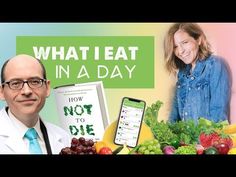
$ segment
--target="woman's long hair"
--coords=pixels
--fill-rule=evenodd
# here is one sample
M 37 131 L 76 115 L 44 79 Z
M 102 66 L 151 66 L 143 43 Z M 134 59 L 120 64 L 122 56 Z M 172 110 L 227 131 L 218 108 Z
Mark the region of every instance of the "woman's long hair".
M 195 23 L 176 23 L 172 25 L 166 35 L 164 41 L 164 57 L 166 61 L 166 67 L 169 72 L 175 72 L 176 70 L 184 68 L 186 65 L 184 62 L 177 57 L 176 56 L 174 52 L 174 34 L 179 30 L 181 30 L 187 33 L 196 40 L 198 40 L 201 36 L 201 44 L 199 45 L 198 58 L 198 59 L 202 60 L 212 54 L 211 48 L 210 44 L 206 38 L 206 37 L 203 31 L 199 25 Z

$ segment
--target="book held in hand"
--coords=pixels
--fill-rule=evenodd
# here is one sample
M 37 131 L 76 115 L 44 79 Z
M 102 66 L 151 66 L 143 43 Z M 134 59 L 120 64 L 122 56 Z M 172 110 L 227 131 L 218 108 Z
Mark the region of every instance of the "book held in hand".
M 102 80 L 97 82 L 91 82 L 79 84 L 65 85 L 54 88 L 55 96 L 56 100 L 56 104 L 62 128 L 63 128 L 70 133 L 71 137 L 77 137 L 75 138 L 83 137 L 87 139 L 91 139 L 95 141 L 99 141 L 102 140 L 105 128 L 109 125 L 109 121 L 107 107 L 106 102 L 103 85 Z

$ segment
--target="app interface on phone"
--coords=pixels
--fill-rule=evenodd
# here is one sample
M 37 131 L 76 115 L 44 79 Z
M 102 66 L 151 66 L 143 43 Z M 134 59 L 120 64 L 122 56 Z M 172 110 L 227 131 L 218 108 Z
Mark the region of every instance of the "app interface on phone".
M 127 98 L 125 98 L 123 102 L 123 104 L 121 108 L 120 116 L 117 129 L 115 143 L 120 144 L 126 144 L 126 145 L 131 147 L 135 147 L 137 143 L 140 129 L 141 128 L 142 118 L 145 106 L 145 103 L 142 101 L 136 102 L 138 101 L 133 101 Z

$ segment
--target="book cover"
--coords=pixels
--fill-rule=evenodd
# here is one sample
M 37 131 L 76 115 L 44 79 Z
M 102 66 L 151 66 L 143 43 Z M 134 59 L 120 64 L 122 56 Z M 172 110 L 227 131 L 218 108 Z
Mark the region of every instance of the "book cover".
M 64 129 L 70 133 L 71 137 L 77 137 L 75 138 L 83 137 L 87 139 L 91 139 L 95 141 L 99 141 L 102 140 L 105 128 L 109 125 L 109 121 L 107 107 L 106 102 L 103 85 L 102 80 L 97 82 L 92 82 L 79 84 L 65 85 L 54 88 L 56 103 L 57 108 L 61 125 Z

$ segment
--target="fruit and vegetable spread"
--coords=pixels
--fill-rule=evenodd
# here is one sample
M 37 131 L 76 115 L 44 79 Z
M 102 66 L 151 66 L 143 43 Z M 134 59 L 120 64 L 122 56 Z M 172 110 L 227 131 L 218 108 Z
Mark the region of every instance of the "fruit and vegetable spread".
M 177 122 L 173 123 L 161 121 L 158 121 L 158 112 L 163 103 L 158 101 L 146 109 L 144 121 L 150 127 L 155 137 L 159 142 L 162 147 L 164 154 L 227 154 L 233 147 L 233 141 L 230 135 L 226 133 L 228 125 L 228 121 L 217 122 L 213 122 L 206 119 L 202 117 L 198 119 L 197 123 L 192 120 L 182 121 Z M 230 127 L 230 132 L 233 133 L 232 126 Z
M 229 125 L 227 121 L 224 121 L 216 123 L 201 117 L 196 124 L 193 120 L 181 121 L 175 123 L 171 123 L 162 121 L 158 121 L 158 112 L 163 104 L 161 101 L 158 101 L 146 109 L 144 117 L 144 123 L 149 126 L 155 138 L 155 139 L 145 141 L 133 148 L 129 148 L 125 145 L 121 146 L 116 149 L 112 151 L 111 148 L 106 145 L 106 142 L 101 141 L 97 142 L 93 142 L 92 140 L 87 140 L 82 137 L 78 138 L 80 139 L 73 138 L 71 142 L 71 147 L 66 147 L 61 150 L 60 154 L 128 154 L 164 154 L 168 155 L 177 154 L 199 154 L 197 155 L 206 154 L 236 154 L 235 138 L 236 136 L 232 135 L 236 133 L 236 125 Z

